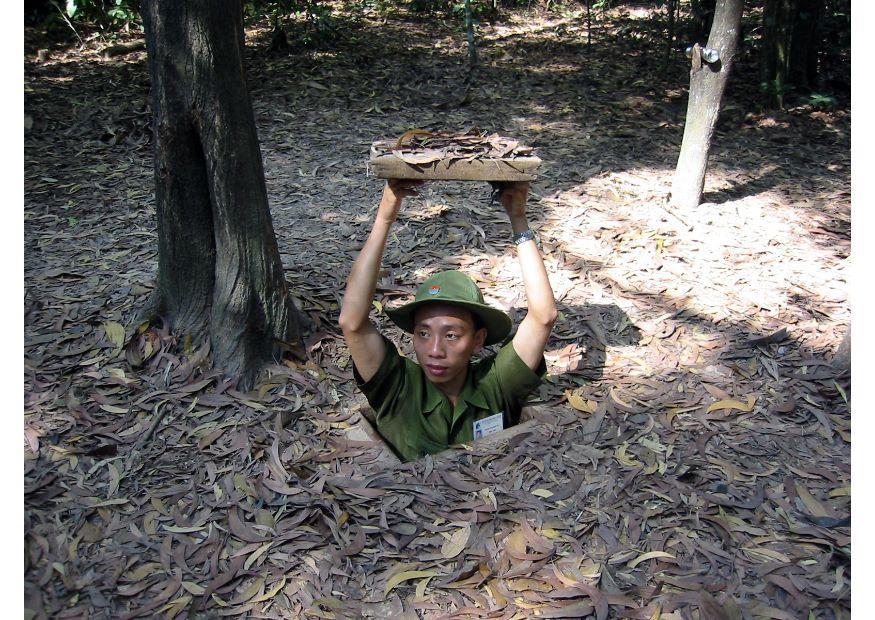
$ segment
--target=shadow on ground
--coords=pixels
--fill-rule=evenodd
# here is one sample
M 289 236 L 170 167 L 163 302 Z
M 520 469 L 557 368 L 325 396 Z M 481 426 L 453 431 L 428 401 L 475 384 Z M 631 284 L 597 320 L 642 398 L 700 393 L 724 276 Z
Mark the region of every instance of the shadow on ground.
M 288 360 L 272 368 L 260 389 L 243 395 L 171 335 L 148 331 L 131 340 L 146 360 L 133 366 L 105 333 L 109 320 L 128 327 L 151 290 L 156 261 L 147 76 L 142 55 L 106 62 L 94 50 L 55 52 L 46 63 L 25 59 L 25 110 L 34 123 L 25 135 L 25 601 L 38 617 L 176 613 L 388 615 L 405 611 L 440 614 L 474 607 L 526 614 L 520 599 L 554 613 L 560 601 L 544 602 L 542 592 L 571 594 L 579 616 L 595 613 L 595 604 L 629 617 L 684 617 L 723 605 L 753 616 L 846 617 L 850 604 L 850 422 L 848 368 L 830 365 L 847 315 L 847 299 L 788 272 L 776 308 L 729 307 L 721 320 L 693 306 L 695 293 L 642 288 L 616 274 L 616 266 L 637 257 L 654 275 L 678 268 L 666 282 L 732 289 L 712 275 L 695 274 L 689 255 L 665 259 L 691 229 L 645 222 L 662 203 L 683 130 L 685 66 L 654 79 L 660 53 L 617 55 L 613 43 L 646 47 L 650 39 L 627 24 L 585 49 L 582 24 L 558 18 L 529 33 L 483 29 L 482 67 L 466 98 L 462 33 L 428 22 L 395 18 L 357 22 L 357 40 L 296 56 L 269 55 L 261 46 L 247 49 L 247 65 L 277 236 L 293 293 L 320 333 L 310 335 L 307 363 Z M 545 163 L 531 218 L 540 231 L 563 316 L 547 349 L 554 372 L 537 396 L 550 419 L 499 451 L 460 451 L 450 462 L 406 464 L 389 472 L 371 469 L 363 447 L 343 438 L 355 404 L 347 357 L 336 327 L 343 282 L 369 226 L 380 188 L 363 167 L 370 143 L 416 126 L 466 128 L 475 124 L 537 145 Z M 757 81 L 743 61 L 735 74 L 713 148 L 708 201 L 725 203 L 771 191 L 781 198 L 763 208 L 763 218 L 781 207 L 817 224 L 798 229 L 819 252 L 800 274 L 843 272 L 827 260 L 847 257 L 849 116 L 806 108 L 770 115 L 746 111 Z M 377 292 L 382 303 L 395 302 L 434 268 L 458 268 L 480 277 L 492 301 L 512 311 L 517 322 L 524 306 L 505 219 L 469 188 L 444 184 L 410 207 L 395 227 Z M 391 570 L 433 570 L 430 582 L 389 584 Z M 453 558 L 445 548 L 464 523 L 471 544 Z M 568 406 L 568 389 L 586 403 L 587 412 Z

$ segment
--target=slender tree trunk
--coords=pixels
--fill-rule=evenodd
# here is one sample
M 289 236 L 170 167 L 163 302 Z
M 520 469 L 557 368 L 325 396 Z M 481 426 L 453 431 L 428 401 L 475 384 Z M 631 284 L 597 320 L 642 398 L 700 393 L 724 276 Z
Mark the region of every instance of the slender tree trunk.
M 699 204 L 703 189 L 711 140 L 718 116 L 722 97 L 735 55 L 743 4 L 743 0 L 721 0 L 717 5 L 707 47 L 719 51 L 719 60 L 713 63 L 704 62 L 697 44 L 694 50 L 689 99 L 682 146 L 672 186 L 672 204 L 681 207 L 694 207 Z
M 799 0 L 793 30 L 789 61 L 789 79 L 796 88 L 805 91 L 809 91 L 816 87 L 818 75 L 818 55 L 820 51 L 820 25 L 824 14 L 823 0 Z
M 477 65 L 477 52 L 475 42 L 473 15 L 471 7 L 471 0 L 465 0 L 465 14 L 469 62 L 469 68 L 473 71 Z
M 674 47 L 675 35 L 676 17 L 678 0 L 668 0 L 667 4 L 668 12 L 668 16 L 667 39 L 660 71 L 664 76 L 668 69 L 671 58 L 671 53 Z
M 589 48 L 591 45 L 591 31 L 592 27 L 591 20 L 591 4 L 592 0 L 586 0 L 586 12 L 587 34 L 587 47 Z
M 793 38 L 793 23 L 797 7 L 797 0 L 766 0 L 763 11 L 763 44 L 761 60 L 761 79 L 764 87 L 765 107 L 782 109 L 789 82 L 790 61 Z
M 693 43 L 700 42 L 706 38 L 711 30 L 716 9 L 716 0 L 690 0 L 690 8 L 692 13 L 690 37 Z
M 284 344 L 299 338 L 297 313 L 288 295 L 269 209 L 258 139 L 244 73 L 242 9 L 239 0 L 147 0 L 142 6 L 152 87 L 154 123 L 156 206 L 159 252 L 154 311 L 176 331 L 197 338 L 209 337 L 214 364 L 249 385 L 265 360 L 278 357 Z
M 764 87 L 764 105 L 769 108 L 783 108 L 786 94 L 792 90 L 809 91 L 818 85 L 818 58 L 821 48 L 820 28 L 824 13 L 823 0 L 767 0 L 764 5 L 763 18 L 763 45 L 760 61 L 761 80 Z

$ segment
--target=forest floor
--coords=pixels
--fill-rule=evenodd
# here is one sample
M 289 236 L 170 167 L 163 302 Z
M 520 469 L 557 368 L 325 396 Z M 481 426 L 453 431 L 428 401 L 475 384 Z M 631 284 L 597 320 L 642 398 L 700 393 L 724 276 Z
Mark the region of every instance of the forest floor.
M 647 10 L 598 14 L 590 47 L 582 17 L 517 12 L 480 28 L 480 69 L 468 90 L 464 32 L 433 19 L 363 14 L 346 24 L 343 42 L 320 51 L 270 53 L 266 28 L 248 32 L 247 65 L 277 238 L 291 289 L 310 323 L 305 360 L 283 360 L 248 394 L 207 366 L 199 344 L 136 323 L 154 284 L 157 245 L 145 52 L 103 60 L 97 38 L 78 48 L 53 47 L 38 61 L 39 42 L 27 32 L 25 62 L 25 617 L 231 616 L 351 618 L 848 618 L 850 607 L 850 374 L 833 360 L 850 322 L 847 281 L 850 245 L 850 116 L 847 105 L 824 111 L 806 105 L 771 113 L 756 112 L 755 58 L 745 53 L 737 64 L 713 144 L 703 206 L 683 211 L 666 204 L 685 116 L 687 65 L 679 53 L 666 77 L 657 72 L 661 53 Z M 365 169 L 370 143 L 414 127 L 459 130 L 475 127 L 521 139 L 545 161 L 529 205 L 561 313 L 546 354 L 549 375 L 537 396 L 542 417 L 530 431 L 492 449 L 476 444 L 387 469 L 377 458 L 378 446 L 345 438 L 361 407 L 336 321 L 345 276 L 368 231 L 382 187 Z M 489 202 L 488 185 L 432 182 L 402 212 L 388 248 L 378 292 L 380 304 L 397 303 L 435 269 L 460 268 L 479 281 L 488 301 L 521 318 L 525 302 L 505 214 Z M 374 318 L 409 351 L 409 346 L 375 308 Z

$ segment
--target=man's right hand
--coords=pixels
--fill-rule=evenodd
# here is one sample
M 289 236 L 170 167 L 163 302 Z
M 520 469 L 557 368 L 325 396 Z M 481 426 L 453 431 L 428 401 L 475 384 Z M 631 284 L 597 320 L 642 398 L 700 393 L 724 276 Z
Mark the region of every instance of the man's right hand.
M 388 236 L 404 198 L 416 195 L 416 188 L 422 185 L 425 181 L 392 179 L 387 180 L 372 229 L 350 272 L 339 318 L 339 323 L 355 366 L 363 380 L 367 381 L 376 374 L 385 356 L 385 342 L 369 318 L 381 262 Z
M 404 198 L 418 195 L 417 188 L 423 185 L 426 182 L 421 180 L 399 179 L 389 179 L 386 183 L 383 193 L 378 212 L 378 216 L 390 222 L 394 222 L 401 205 Z

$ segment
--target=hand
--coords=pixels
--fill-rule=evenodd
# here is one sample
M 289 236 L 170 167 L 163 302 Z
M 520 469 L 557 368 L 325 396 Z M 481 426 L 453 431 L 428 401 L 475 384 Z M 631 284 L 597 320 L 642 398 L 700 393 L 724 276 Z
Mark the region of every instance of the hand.
M 418 195 L 417 188 L 423 185 L 426 182 L 421 180 L 399 179 L 388 179 L 385 186 L 378 213 L 384 217 L 394 221 L 404 198 Z
M 516 220 L 525 220 L 526 216 L 525 209 L 530 183 L 528 182 L 498 182 L 493 185 L 499 189 L 499 199 L 502 205 L 505 209 L 512 223 Z

